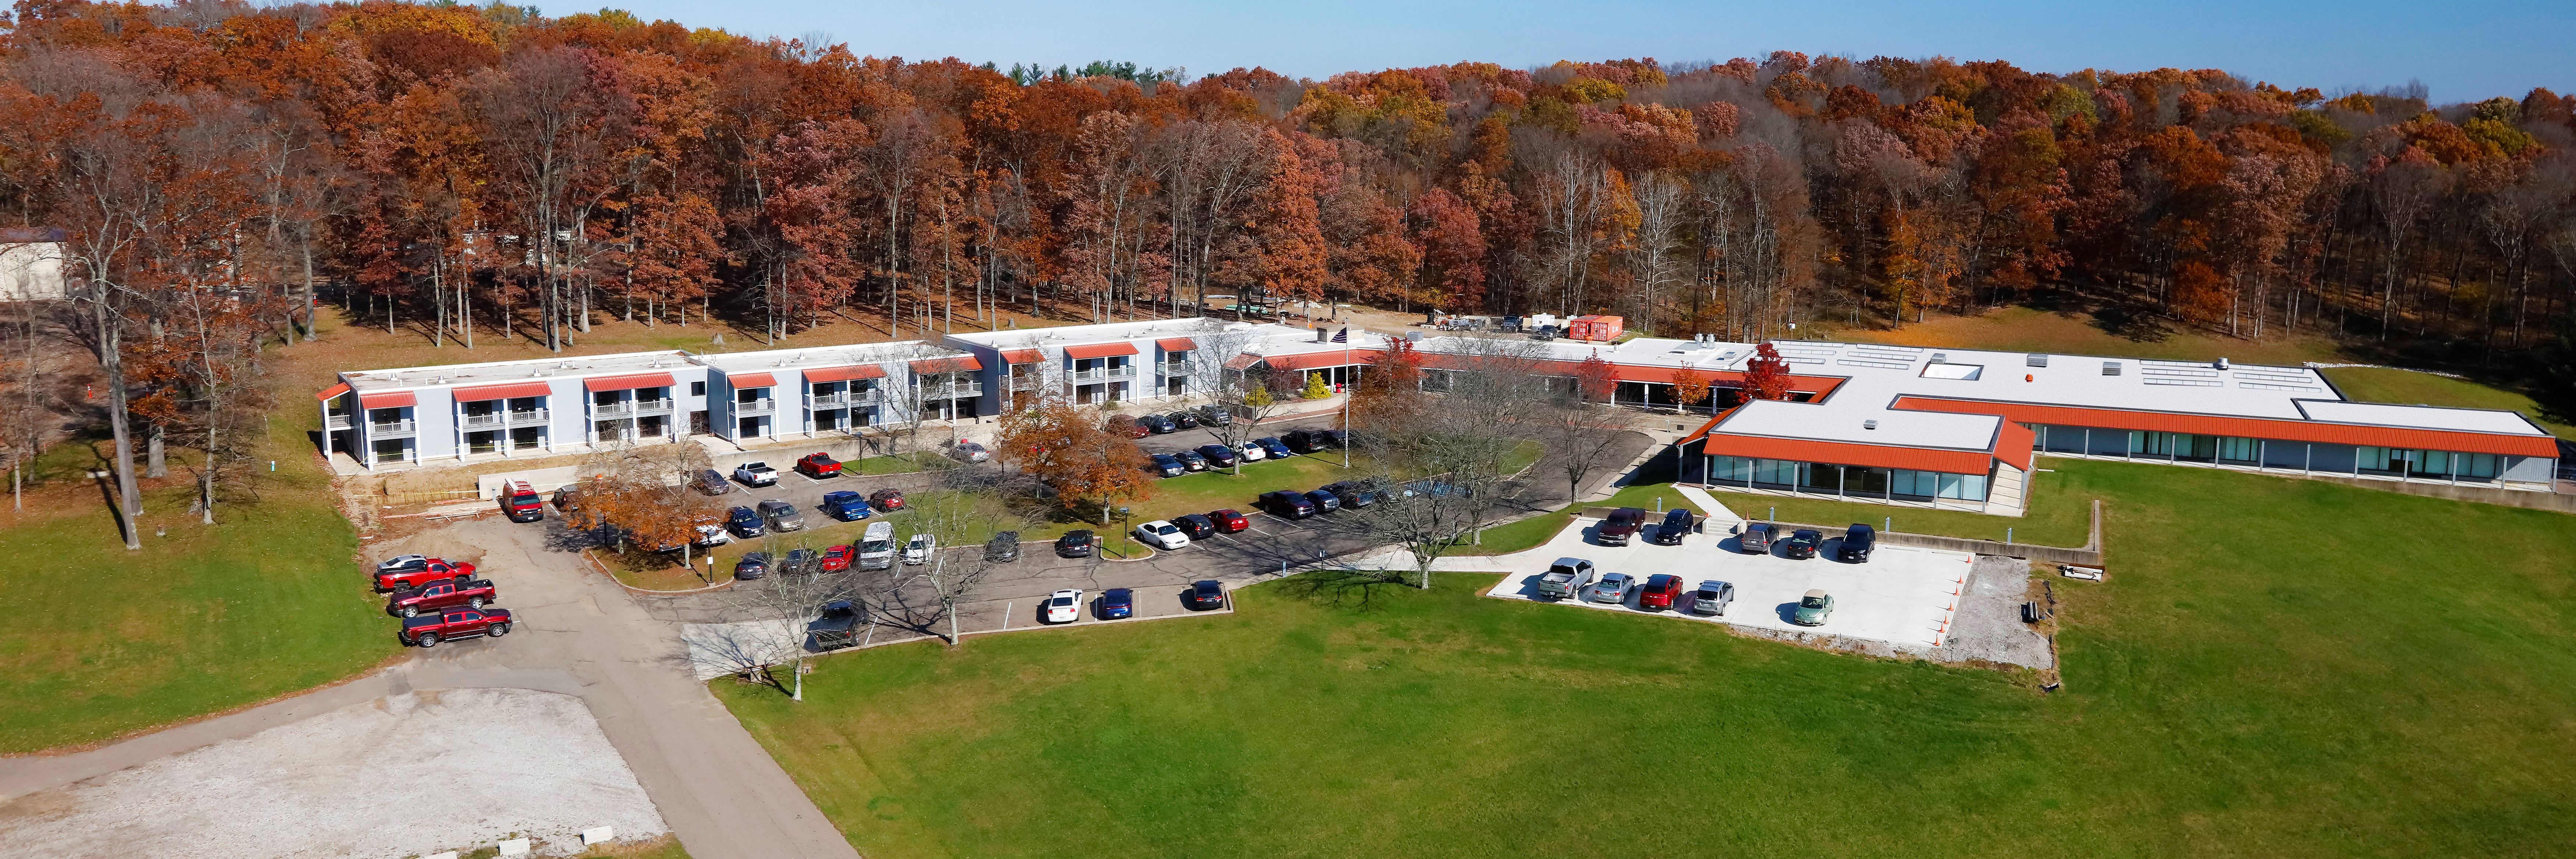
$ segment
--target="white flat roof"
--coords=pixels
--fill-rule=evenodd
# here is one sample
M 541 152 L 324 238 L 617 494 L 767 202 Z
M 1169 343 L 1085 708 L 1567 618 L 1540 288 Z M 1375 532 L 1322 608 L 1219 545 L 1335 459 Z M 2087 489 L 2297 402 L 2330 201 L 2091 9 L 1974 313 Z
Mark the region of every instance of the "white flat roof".
M 903 341 L 755 351 L 696 356 L 698 362 L 731 373 L 750 372 L 774 369 L 818 368 L 961 356 L 968 353 L 925 341 Z
M 2406 405 L 2325 401 L 2299 403 L 2312 420 L 2416 428 L 2506 434 L 2548 435 L 2519 412 Z
M 340 376 L 356 390 L 397 390 L 521 381 L 537 378 L 571 377 L 575 378 L 691 368 L 687 353 L 681 350 L 562 357 L 348 372 Z
M 1992 415 L 1839 407 L 1837 403 L 1802 403 L 1778 401 L 1755 401 L 1737 410 L 1718 428 L 1722 433 L 1840 442 L 1985 451 L 1991 451 L 2002 419 Z M 1874 420 L 1876 429 L 1867 427 Z
M 1185 317 L 1174 319 L 1145 320 L 1001 331 L 957 333 L 945 336 L 947 340 L 999 349 L 1014 349 L 1069 346 L 1116 341 L 1205 336 L 1231 330 L 1276 329 L 1280 331 L 1307 333 L 1305 329 L 1272 324 L 1243 323 L 1211 317 Z

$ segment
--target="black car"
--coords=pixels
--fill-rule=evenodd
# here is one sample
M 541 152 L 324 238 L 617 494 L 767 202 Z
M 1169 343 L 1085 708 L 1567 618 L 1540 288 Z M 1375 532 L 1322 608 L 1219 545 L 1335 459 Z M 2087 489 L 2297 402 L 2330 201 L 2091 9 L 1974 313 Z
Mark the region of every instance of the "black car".
M 1152 469 L 1159 477 L 1176 477 L 1187 473 L 1188 469 L 1179 459 L 1169 454 L 1152 454 Z
M 1193 541 L 1203 540 L 1215 534 L 1217 530 L 1214 522 L 1203 514 L 1187 514 L 1169 520 Z
M 1001 562 L 1015 561 L 1019 556 L 1019 534 L 1015 531 L 1004 531 L 997 534 L 989 540 L 985 548 L 986 561 Z
M 1667 512 L 1662 523 L 1657 529 L 1652 539 L 1654 543 L 1661 545 L 1680 545 L 1684 536 L 1693 530 L 1696 522 L 1693 512 L 1684 508 L 1675 508 Z
M 819 559 L 818 553 L 813 550 L 805 548 L 798 548 L 788 551 L 777 568 L 780 575 L 798 575 L 816 572 Z
M 1199 426 L 1199 422 L 1194 414 L 1188 411 L 1177 411 L 1164 416 L 1180 430 L 1194 429 Z
M 1185 595 L 1185 600 L 1191 610 L 1204 610 L 1225 607 L 1226 595 L 1221 583 L 1215 580 L 1201 580 L 1193 583 Z
M 1208 444 L 1196 448 L 1195 452 L 1216 467 L 1222 468 L 1235 466 L 1237 458 L 1237 453 L 1222 445 L 1216 444 Z
M 1259 498 L 1260 506 L 1265 510 L 1275 515 L 1292 520 L 1313 517 L 1318 511 L 1316 504 L 1304 494 L 1287 490 L 1281 490 L 1265 493 Z
M 1356 482 L 1345 481 L 1326 485 L 1321 489 L 1338 497 L 1341 507 L 1355 509 L 1368 507 L 1380 500 L 1381 491 L 1367 485 Z
M 1213 404 L 1198 406 L 1191 410 L 1200 425 L 1205 426 L 1229 425 L 1233 422 L 1231 413 L 1226 409 Z
M 1134 607 L 1132 590 L 1125 588 L 1112 588 L 1103 591 L 1097 609 L 1097 616 L 1103 620 L 1109 620 L 1132 617 Z
M 1055 551 L 1061 558 L 1091 557 L 1099 541 L 1093 532 L 1086 530 L 1073 530 L 1065 533 L 1055 543 Z
M 772 558 L 767 552 L 751 552 L 744 555 L 735 565 L 733 574 L 736 579 L 747 580 L 763 578 L 769 572 Z
M 1807 559 L 1816 557 L 1824 539 L 1820 532 L 1810 529 L 1797 529 L 1783 544 L 1783 556 L 1789 559 Z
M 1318 513 L 1325 513 L 1337 511 L 1342 507 L 1340 499 L 1332 492 L 1320 489 L 1303 493 L 1316 507 Z
M 1849 563 L 1862 563 L 1867 561 L 1874 547 L 1875 541 L 1875 529 L 1865 524 L 1855 523 L 1848 528 L 1838 547 L 1838 560 Z
M 1177 431 L 1180 427 L 1173 421 L 1164 415 L 1156 414 L 1148 414 L 1136 418 L 1137 423 L 1153 434 L 1165 434 Z
M 1180 461 L 1188 471 L 1206 471 L 1209 466 L 1206 458 L 1193 451 L 1177 451 L 1172 456 Z
M 713 496 L 726 494 L 732 490 L 732 484 L 722 473 L 714 469 L 704 469 L 699 471 L 695 479 L 696 489 L 706 495 Z
M 746 538 L 759 537 L 765 535 L 765 526 L 761 517 L 749 507 L 735 506 L 729 511 L 727 525 L 738 536 Z
M 1295 452 L 1308 454 L 1320 452 L 1326 448 L 1328 442 L 1321 430 L 1291 430 L 1279 437 L 1282 443 Z

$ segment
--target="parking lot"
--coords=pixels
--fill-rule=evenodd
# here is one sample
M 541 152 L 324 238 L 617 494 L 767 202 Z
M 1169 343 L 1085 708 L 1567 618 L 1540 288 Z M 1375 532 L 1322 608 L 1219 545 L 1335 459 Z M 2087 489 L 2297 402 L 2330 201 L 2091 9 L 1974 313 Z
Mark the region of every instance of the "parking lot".
M 1646 537 L 1655 529 L 1651 524 L 1628 546 L 1603 546 L 1594 541 L 1599 519 L 1579 519 L 1545 546 L 1510 557 L 1520 563 L 1488 595 L 1500 598 L 1556 603 L 1608 611 L 1640 612 L 1633 595 L 1622 605 L 1540 597 L 1535 589 L 1549 562 L 1561 556 L 1592 560 L 1598 574 L 1625 573 L 1641 581 L 1656 574 L 1680 575 L 1688 587 L 1710 579 L 1734 584 L 1737 600 L 1720 617 L 1704 618 L 1662 609 L 1651 613 L 1775 630 L 1811 632 L 1904 645 L 1937 646 L 1945 636 L 1975 556 L 1963 553 L 1880 544 L 1866 563 L 1848 564 L 1832 560 L 1840 540 L 1828 540 L 1817 558 L 1794 561 L 1774 554 L 1750 555 L 1740 552 L 1730 522 L 1711 523 L 1707 533 L 1688 534 L 1680 546 L 1653 545 Z M 1789 622 L 1800 596 L 1816 588 L 1834 597 L 1833 611 L 1822 626 L 1806 627 Z

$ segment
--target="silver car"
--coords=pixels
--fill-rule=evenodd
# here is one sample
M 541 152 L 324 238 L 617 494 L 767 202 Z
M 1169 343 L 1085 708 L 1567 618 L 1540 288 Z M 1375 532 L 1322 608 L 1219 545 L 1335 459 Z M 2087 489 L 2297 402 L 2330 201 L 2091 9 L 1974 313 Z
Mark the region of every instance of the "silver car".
M 791 504 L 783 500 L 773 499 L 760 502 L 758 506 L 758 513 L 767 524 L 770 530 L 782 532 L 800 530 L 804 525 L 800 512 Z
M 1586 598 L 1592 601 L 1619 604 L 1624 603 L 1637 586 L 1637 582 L 1632 576 L 1622 573 L 1606 573 L 1586 591 Z
M 1702 582 L 1693 590 L 1684 595 L 1684 599 L 1688 601 L 1688 612 L 1693 615 L 1708 616 L 1722 616 L 1736 596 L 1735 588 L 1728 582 L 1711 580 Z

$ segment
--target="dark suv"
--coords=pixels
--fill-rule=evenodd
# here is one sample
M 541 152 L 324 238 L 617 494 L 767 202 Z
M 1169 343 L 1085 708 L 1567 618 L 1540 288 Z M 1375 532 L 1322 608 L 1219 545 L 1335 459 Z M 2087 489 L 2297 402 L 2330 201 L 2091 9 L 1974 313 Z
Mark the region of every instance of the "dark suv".
M 1647 514 L 1642 508 L 1623 507 L 1615 510 L 1598 527 L 1595 535 L 1602 545 L 1627 546 L 1631 539 L 1640 529 Z
M 1685 508 L 1674 508 L 1667 512 L 1662 523 L 1657 529 L 1652 539 L 1656 545 L 1680 545 L 1685 535 L 1691 532 L 1696 524 L 1693 512 Z
M 1275 515 L 1292 520 L 1313 517 L 1318 511 L 1314 502 L 1304 494 L 1287 490 L 1267 492 L 1260 497 L 1260 506 Z
M 1862 563 L 1867 561 L 1874 548 L 1875 540 L 1875 529 L 1865 524 L 1855 523 L 1848 528 L 1838 547 L 1838 560 L 1849 563 Z
M 1330 438 L 1322 430 L 1291 430 L 1279 437 L 1282 443 L 1295 452 L 1312 454 L 1324 450 Z
M 763 536 L 766 532 L 762 518 L 749 507 L 735 506 L 729 512 L 727 524 L 739 537 L 750 538 Z

